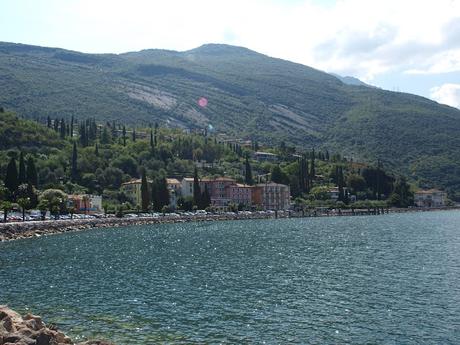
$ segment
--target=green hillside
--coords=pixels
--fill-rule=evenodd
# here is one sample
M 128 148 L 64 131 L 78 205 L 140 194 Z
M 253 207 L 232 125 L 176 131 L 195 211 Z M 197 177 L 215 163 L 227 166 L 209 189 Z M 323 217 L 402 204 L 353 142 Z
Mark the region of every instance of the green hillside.
M 386 166 L 409 175 L 425 187 L 433 186 L 447 189 L 452 196 L 460 191 L 460 111 L 417 96 L 361 86 L 346 85 L 333 76 L 306 66 L 268 57 L 245 48 L 222 45 L 207 45 L 185 52 L 158 50 L 148 50 L 117 55 L 92 55 L 58 49 L 0 43 L 0 105 L 31 118 L 69 118 L 73 116 L 80 119 L 94 117 L 101 121 L 115 121 L 142 126 L 158 121 L 162 125 L 187 128 L 211 126 L 220 132 L 239 137 L 256 139 L 263 143 L 286 143 L 302 147 L 327 148 L 356 160 L 373 161 L 381 160 Z M 204 108 L 197 106 L 197 100 L 201 97 L 207 98 L 209 104 Z

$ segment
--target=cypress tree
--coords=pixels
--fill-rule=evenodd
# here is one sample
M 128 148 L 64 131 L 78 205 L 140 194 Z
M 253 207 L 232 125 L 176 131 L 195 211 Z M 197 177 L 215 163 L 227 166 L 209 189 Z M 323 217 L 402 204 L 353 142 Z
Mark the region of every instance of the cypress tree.
M 102 131 L 101 138 L 101 144 L 109 144 L 111 141 L 110 135 L 108 129 L 105 125 Z
M 133 129 L 132 136 L 132 141 L 135 142 L 136 142 L 136 133 L 135 129 Z
M 61 139 L 64 139 L 66 135 L 66 128 L 65 121 L 62 117 L 60 121 L 60 126 L 59 131 Z
M 18 177 L 18 172 L 16 162 L 14 157 L 11 157 L 11 158 L 8 164 L 4 184 L 5 182 L 5 187 L 7 187 L 11 194 L 15 193 L 17 189 L 19 184 Z
M 316 173 L 315 168 L 315 151 L 313 148 L 311 155 L 310 172 L 310 187 L 314 186 L 313 185 L 313 181 L 315 177 Z
M 170 199 L 169 190 L 168 190 L 166 178 L 160 178 L 158 182 L 158 189 L 160 205 L 159 204 L 160 210 L 164 207 L 162 206 L 168 206 L 170 202 Z
M 157 122 L 156 121 L 154 128 L 154 146 L 156 147 L 158 143 L 158 130 L 159 126 Z
M 73 147 L 71 161 L 71 180 L 72 182 L 76 182 L 78 179 L 78 167 L 77 165 L 78 155 L 76 143 L 75 141 L 73 144 Z
M 154 131 L 150 130 L 150 147 L 152 148 L 154 147 L 154 143 L 153 132 Z
M 55 119 L 53 124 L 53 128 L 55 132 L 58 132 L 59 130 L 59 120 L 57 119 Z
M 203 209 L 204 209 L 210 206 L 211 204 L 211 199 L 210 194 L 206 185 L 205 184 L 205 188 L 203 194 L 202 194 L 200 202 L 201 202 L 200 208 Z
M 18 181 L 19 185 L 25 183 L 27 178 L 26 175 L 26 167 L 25 163 L 24 156 L 23 152 L 20 153 L 19 164 Z
M 50 128 L 52 127 L 52 122 L 50 116 L 47 116 L 47 127 Z
M 123 146 L 126 146 L 126 128 L 124 124 L 123 127 L 122 132 Z
M 148 211 L 150 204 L 150 197 L 149 188 L 146 176 L 146 172 L 145 169 L 142 169 L 141 186 L 141 201 L 142 205 L 141 206 L 143 211 Z
M 199 206 L 200 206 L 201 193 L 200 184 L 199 184 L 197 168 L 195 166 L 194 173 L 193 192 L 193 201 L 194 205 Z
M 98 158 L 99 155 L 99 152 L 98 143 L 97 141 L 95 144 L 95 154 Z
M 33 186 L 37 186 L 38 184 L 38 175 L 34 161 L 35 160 L 31 157 L 33 156 L 29 156 L 27 161 L 27 165 L 26 174 L 27 183 Z
M 73 136 L 74 128 L 74 118 L 72 114 L 70 126 L 70 131 L 69 135 L 72 139 Z
M 246 155 L 245 168 L 245 183 L 249 185 L 252 185 L 253 183 L 252 172 L 251 167 L 249 161 L 248 155 Z

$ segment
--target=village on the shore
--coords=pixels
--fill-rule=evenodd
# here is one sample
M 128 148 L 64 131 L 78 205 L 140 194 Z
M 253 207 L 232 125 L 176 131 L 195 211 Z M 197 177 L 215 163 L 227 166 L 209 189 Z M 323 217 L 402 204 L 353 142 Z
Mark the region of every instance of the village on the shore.
M 277 146 L 260 145 L 257 140 L 237 138 L 215 132 L 212 128 L 188 130 L 153 126 L 149 128 L 128 128 L 124 125 L 112 123 L 98 124 L 92 119 L 67 122 L 63 119 L 47 119 L 35 122 L 18 118 L 14 115 L 3 112 L 5 126 L 10 121 L 19 138 L 28 136 L 30 130 L 43 135 L 34 149 L 23 149 L 24 144 L 10 138 L 12 144 L 3 144 L 4 156 L 9 163 L 0 170 L 0 219 L 4 222 L 33 220 L 105 217 L 130 217 L 155 213 L 203 212 L 207 213 L 273 211 L 325 209 L 329 210 L 344 209 L 403 207 L 444 207 L 450 203 L 446 192 L 436 189 L 420 189 L 408 184 L 404 176 L 396 176 L 385 171 L 381 163 L 371 164 L 356 162 L 353 158 L 330 153 L 326 150 L 304 150 L 288 146 L 283 142 Z

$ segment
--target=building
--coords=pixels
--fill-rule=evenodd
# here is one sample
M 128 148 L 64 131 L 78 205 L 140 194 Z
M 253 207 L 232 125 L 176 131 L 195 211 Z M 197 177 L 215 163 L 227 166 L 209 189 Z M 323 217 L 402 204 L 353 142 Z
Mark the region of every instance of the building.
M 211 206 L 218 208 L 226 208 L 231 201 L 229 193 L 229 187 L 236 184 L 236 180 L 226 177 L 217 177 L 219 178 L 211 179 L 205 178 L 200 180 L 200 188 L 202 193 L 204 192 L 206 187 L 210 196 L 211 202 Z
M 218 209 L 226 209 L 230 204 L 243 205 L 250 207 L 257 206 L 267 210 L 275 210 L 288 209 L 290 206 L 290 189 L 287 185 L 272 183 L 264 183 L 253 186 L 237 183 L 234 179 L 227 177 L 220 177 L 216 178 L 204 178 L 199 181 L 200 189 L 202 194 L 207 189 L 210 196 L 212 206 Z M 180 183 L 181 196 L 185 197 L 189 196 L 193 197 L 193 178 L 188 177 L 183 179 Z
M 252 206 L 253 191 L 255 187 L 244 184 L 240 184 L 236 183 L 229 186 L 228 193 L 229 191 L 229 199 L 234 203 L 238 205 Z
M 447 196 L 446 192 L 435 189 L 428 190 L 422 190 L 415 193 L 414 197 L 414 201 L 417 207 L 441 207 L 446 205 Z
M 174 209 L 176 208 L 177 204 L 177 200 L 181 194 L 181 183 L 178 179 L 174 178 L 168 178 L 166 179 L 167 187 L 169 192 L 170 200 L 170 206 Z
M 127 198 L 136 205 L 141 205 L 142 203 L 141 189 L 142 181 L 141 179 L 134 179 L 121 185 L 121 191 L 124 192 Z M 149 187 L 151 186 L 152 182 L 152 180 L 147 180 Z
M 258 160 L 259 161 L 275 162 L 278 161 L 278 155 L 272 153 L 266 152 L 258 151 L 253 154 L 254 159 Z
M 69 208 L 73 208 L 75 213 L 99 213 L 103 211 L 102 202 L 102 196 L 98 195 L 82 194 L 80 195 L 74 194 L 72 195 L 68 195 L 68 204 Z
M 328 188 L 327 194 L 331 200 L 336 201 L 339 199 L 340 192 L 339 191 L 339 187 L 333 187 L 329 189 Z M 344 196 L 349 196 L 349 193 L 347 188 L 345 187 L 343 187 Z
M 329 197 L 329 199 L 336 201 L 338 200 L 339 196 L 339 188 L 337 187 L 333 187 L 328 190 L 327 193 Z
M 182 179 L 181 184 L 181 196 L 185 198 L 186 197 L 193 197 L 194 187 L 194 178 L 188 177 L 186 177 Z
M 286 210 L 290 208 L 290 187 L 287 185 L 271 182 L 267 183 L 261 184 L 256 185 L 255 189 L 253 192 L 253 204 L 261 207 L 266 210 Z

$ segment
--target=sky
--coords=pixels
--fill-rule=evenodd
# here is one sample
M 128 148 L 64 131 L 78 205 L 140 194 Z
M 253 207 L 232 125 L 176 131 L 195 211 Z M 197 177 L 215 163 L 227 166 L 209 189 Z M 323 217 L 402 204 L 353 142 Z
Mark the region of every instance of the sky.
M 328 72 L 357 77 L 365 82 L 388 90 L 414 93 L 460 109 L 460 0 L 265 0 L 166 0 L 0 0 L 0 41 L 57 47 L 90 53 L 118 53 L 154 48 L 184 51 L 208 43 L 222 43 L 243 46 L 267 55 L 300 63 Z

